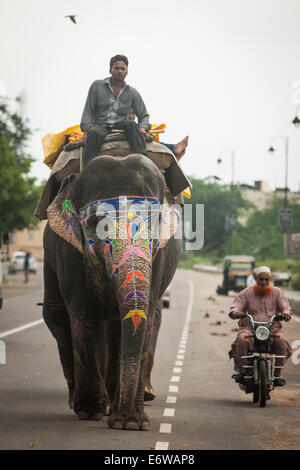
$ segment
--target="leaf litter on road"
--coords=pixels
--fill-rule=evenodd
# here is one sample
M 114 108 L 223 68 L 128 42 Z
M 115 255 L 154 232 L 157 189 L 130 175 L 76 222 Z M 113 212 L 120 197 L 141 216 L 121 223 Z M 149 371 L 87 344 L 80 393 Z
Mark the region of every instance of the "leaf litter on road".
M 208 334 L 215 336 L 228 336 L 228 333 L 211 332 Z

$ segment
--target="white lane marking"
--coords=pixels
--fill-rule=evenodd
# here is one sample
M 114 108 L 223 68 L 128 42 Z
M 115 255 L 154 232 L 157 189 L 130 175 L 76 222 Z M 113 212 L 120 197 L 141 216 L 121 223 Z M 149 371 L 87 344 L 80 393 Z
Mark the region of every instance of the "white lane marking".
M 177 401 L 177 397 L 175 396 L 168 396 L 166 402 L 166 403 L 170 403 L 175 404 Z
M 171 433 L 172 425 L 173 424 L 167 423 L 161 423 L 160 428 L 160 433 Z
M 180 381 L 180 376 L 172 376 L 171 380 L 170 381 L 174 383 L 175 381 L 175 383 Z
M 177 359 L 175 363 L 176 366 L 182 366 L 184 357 L 188 334 L 189 325 L 191 317 L 194 297 L 194 287 L 193 283 L 189 279 L 188 283 L 190 287 L 190 296 L 183 329 L 181 339 L 177 356 Z M 172 424 L 168 423 L 160 423 L 160 433 L 172 433 Z M 169 442 L 156 441 L 155 450 L 169 450 Z M 165 408 L 163 416 L 175 417 L 175 408 Z M 176 396 L 168 396 L 165 403 L 170 403 L 174 404 L 178 401 Z M 178 385 L 169 385 L 169 392 L 174 393 L 178 393 Z M 182 367 L 173 367 L 173 374 L 180 373 L 182 372 Z M 181 377 L 176 375 L 171 378 L 170 382 L 179 382 Z
M 155 450 L 168 450 L 169 446 L 169 442 L 164 442 L 158 441 L 155 446 Z
M 164 411 L 163 416 L 165 416 L 174 417 L 175 413 L 175 409 L 173 408 L 165 408 Z
M 2 333 L 0 333 L 0 338 L 3 338 L 16 333 L 23 331 L 27 329 L 38 325 L 45 322 L 43 321 L 45 320 L 41 319 L 23 325 L 19 327 L 9 330 L 5 331 Z

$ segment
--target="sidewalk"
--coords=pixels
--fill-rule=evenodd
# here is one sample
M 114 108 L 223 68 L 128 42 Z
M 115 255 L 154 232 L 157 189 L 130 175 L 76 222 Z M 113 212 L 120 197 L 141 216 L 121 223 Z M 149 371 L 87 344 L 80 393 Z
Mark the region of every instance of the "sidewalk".
M 288 299 L 292 309 L 293 314 L 298 315 L 300 315 L 300 291 L 296 291 L 289 287 L 283 287 L 282 289 L 286 295 Z M 201 264 L 197 264 L 193 266 L 193 270 L 213 274 L 222 274 L 223 270 L 222 268 L 214 266 Z

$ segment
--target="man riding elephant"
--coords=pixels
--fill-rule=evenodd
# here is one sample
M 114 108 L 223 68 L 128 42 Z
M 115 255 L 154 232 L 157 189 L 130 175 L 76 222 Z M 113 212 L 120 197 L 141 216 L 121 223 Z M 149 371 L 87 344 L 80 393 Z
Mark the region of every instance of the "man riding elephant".
M 109 71 L 112 76 L 102 80 L 98 80 L 94 81 L 89 90 L 82 116 L 80 126 L 82 131 L 87 134 L 83 155 L 83 165 L 85 166 L 93 157 L 98 156 L 104 139 L 109 132 L 114 129 L 120 129 L 125 130 L 132 152 L 140 154 L 147 155 L 147 152 L 144 137 L 150 128 L 149 121 L 149 115 L 142 99 L 138 91 L 126 83 L 125 79 L 128 73 L 128 60 L 126 56 L 122 55 L 117 55 L 111 58 Z M 131 120 L 128 120 L 128 114 L 131 107 L 134 109 L 138 119 L 138 124 Z

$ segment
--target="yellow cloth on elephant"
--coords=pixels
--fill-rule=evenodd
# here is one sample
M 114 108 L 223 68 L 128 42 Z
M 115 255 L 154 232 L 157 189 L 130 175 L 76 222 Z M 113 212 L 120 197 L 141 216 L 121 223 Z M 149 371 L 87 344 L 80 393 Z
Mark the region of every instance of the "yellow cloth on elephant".
M 186 188 L 186 189 L 182 191 L 182 195 L 190 199 L 191 197 L 191 192 L 189 187 Z
M 160 131 L 166 129 L 167 125 L 164 123 L 159 125 L 153 124 L 151 125 L 150 134 L 154 137 L 155 141 L 159 143 L 159 133 L 155 133 L 155 130 Z
M 61 132 L 57 134 L 51 133 L 46 134 L 42 139 L 42 145 L 44 153 L 44 158 L 43 162 L 51 169 L 53 168 L 54 164 L 62 149 L 65 144 L 66 138 L 66 134 L 69 134 L 77 130 L 80 130 L 80 125 L 77 125 L 70 127 Z

